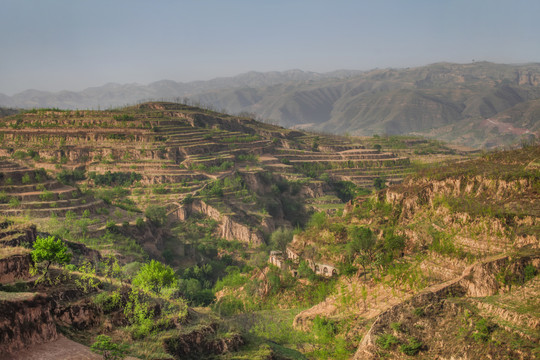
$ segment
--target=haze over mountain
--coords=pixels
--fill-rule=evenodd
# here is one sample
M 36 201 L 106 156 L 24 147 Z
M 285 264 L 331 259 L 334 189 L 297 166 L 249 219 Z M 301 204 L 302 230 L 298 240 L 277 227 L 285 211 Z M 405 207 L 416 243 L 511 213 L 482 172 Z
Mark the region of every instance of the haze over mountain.
M 298 127 L 311 130 L 353 135 L 396 134 L 418 134 L 476 147 L 490 147 L 518 142 L 524 137 L 529 140 L 538 136 L 539 127 L 538 114 L 540 110 L 540 64 L 511 65 L 477 62 L 469 64 L 438 63 L 415 68 L 395 69 L 377 69 L 365 72 L 348 70 L 320 73 L 293 70 L 282 72 L 250 72 L 233 77 L 184 83 L 164 79 L 147 85 L 133 84 L 108 84 L 78 92 L 62 91 L 57 93 L 28 90 L 10 97 L 0 94 L 0 106 L 31 108 L 36 107 L 54 107 L 76 109 L 114 107 L 150 99 L 188 99 L 231 113 L 249 112 L 264 120 L 288 127 Z

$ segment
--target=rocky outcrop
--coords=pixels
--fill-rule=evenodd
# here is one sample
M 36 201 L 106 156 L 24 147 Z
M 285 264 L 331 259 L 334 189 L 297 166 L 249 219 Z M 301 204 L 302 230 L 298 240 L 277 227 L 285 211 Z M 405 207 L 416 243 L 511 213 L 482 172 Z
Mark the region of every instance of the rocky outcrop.
M 54 313 L 56 321 L 59 325 L 70 326 L 78 330 L 87 329 L 99 324 L 100 318 L 99 320 L 100 313 L 99 309 L 92 303 L 87 300 L 81 302 L 64 306 L 60 306 L 54 309 Z
M 410 219 L 417 210 L 423 205 L 433 206 L 433 202 L 436 197 L 444 195 L 456 197 L 467 196 L 484 196 L 496 200 L 501 200 L 506 199 L 517 193 L 525 191 L 533 186 L 533 182 L 528 179 L 523 179 L 512 181 L 485 178 L 481 176 L 477 176 L 472 178 L 460 177 L 441 180 L 417 179 L 412 179 L 400 186 L 388 188 L 379 194 L 379 200 L 383 200 L 394 205 L 400 205 L 402 209 L 402 219 Z
M 45 343 L 57 339 L 58 335 L 51 310 L 51 304 L 48 298 L 39 294 L 17 293 L 16 298 L 0 300 L 0 353 L 2 354 L 15 352 L 31 345 Z
M 164 345 L 167 352 L 179 359 L 196 359 L 205 358 L 208 356 L 222 354 L 235 351 L 244 344 L 243 338 L 237 334 L 233 334 L 226 337 L 216 337 L 217 325 L 213 324 L 186 334 L 164 340 Z
M 36 225 L 25 225 L 22 227 L 15 227 L 15 228 L 3 231 L 0 234 L 0 243 L 4 246 L 21 246 L 24 244 L 33 244 L 36 238 Z
M 14 281 L 18 279 L 25 279 L 30 277 L 29 273 L 32 262 L 31 255 L 29 254 L 17 254 L 1 259 L 0 260 L 0 283 L 9 283 Z
M 264 243 L 264 238 L 261 231 L 252 229 L 249 226 L 242 224 L 231 216 L 223 214 L 217 209 L 201 200 L 194 200 L 191 204 L 187 204 L 182 206 L 173 214 L 178 220 L 183 221 L 193 212 L 201 213 L 219 222 L 219 232 L 218 236 L 228 240 L 236 240 L 255 245 L 259 245 Z

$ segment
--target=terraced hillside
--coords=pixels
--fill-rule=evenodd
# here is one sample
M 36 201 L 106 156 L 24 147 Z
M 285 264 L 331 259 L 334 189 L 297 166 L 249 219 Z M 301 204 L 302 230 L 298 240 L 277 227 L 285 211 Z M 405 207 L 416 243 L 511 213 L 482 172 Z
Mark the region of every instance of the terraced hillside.
M 289 348 L 300 349 L 310 358 L 354 359 L 405 358 L 470 358 L 535 359 L 539 354 L 538 275 L 540 271 L 540 215 L 539 172 L 540 146 L 531 146 L 519 150 L 489 154 L 476 159 L 422 170 L 400 184 L 389 187 L 370 197 L 358 197 L 347 205 L 342 214 L 315 213 L 304 230 L 296 233 L 290 242 L 270 254 L 266 277 L 245 277 L 243 282 L 229 280 L 229 286 L 219 294 L 219 302 L 226 304 L 240 299 L 244 307 L 259 315 L 250 330 Z M 276 317 L 276 324 L 266 324 L 268 311 Z
M 14 162 L 4 160 L 0 162 L 0 172 L 2 179 L 2 184 L 0 188 L 1 201 L 0 206 L 0 212 L 5 216 L 18 216 L 23 214 L 27 214 L 33 217 L 48 217 L 52 215 L 63 216 L 69 211 L 81 214 L 86 210 L 94 210 L 104 205 L 102 201 L 89 195 L 84 195 L 75 187 L 63 184 L 56 180 L 49 177 L 43 169 L 36 170 L 22 166 Z
M 116 223 L 134 222 L 138 213 L 155 204 L 166 208 L 168 215 L 183 218 L 193 212 L 214 213 L 213 217 L 222 224 L 221 234 L 231 240 L 240 235 L 242 241 L 251 241 L 247 233 L 256 233 L 256 243 L 280 225 L 291 226 L 303 221 L 303 214 L 311 208 L 329 211 L 339 210 L 350 197 L 339 193 L 345 184 L 351 183 L 358 187 L 372 189 L 377 178 L 378 186 L 400 182 L 411 170 L 408 154 L 395 152 L 389 142 L 380 137 L 379 145 L 368 139 L 320 135 L 291 130 L 258 122 L 248 118 L 234 117 L 175 103 L 146 103 L 137 106 L 107 111 L 64 111 L 56 109 L 33 110 L 4 118 L 0 121 L 1 155 L 6 159 L 2 164 L 4 202 L 1 206 L 6 215 L 30 214 L 39 216 L 62 215 L 71 210 L 81 212 L 87 209 L 100 214 L 104 202 L 121 208 L 125 212 L 116 219 Z M 307 209 L 301 210 L 302 205 L 306 197 L 312 198 Z M 241 226 L 232 230 L 223 223 L 227 223 Z M 47 172 L 51 178 L 41 180 Z M 431 146 L 430 142 L 423 140 L 424 145 Z M 54 176 L 63 182 L 53 181 Z
M 538 356 L 539 200 L 539 146 L 531 146 L 510 152 L 488 153 L 467 161 L 459 151 L 431 141 L 416 138 L 384 137 L 360 138 L 329 136 L 291 130 L 177 104 L 149 103 L 124 109 L 99 112 L 71 112 L 38 110 L 9 117 L 2 123 L 2 214 L 8 218 L 0 220 L 0 325 L 0 349 L 13 352 L 23 348 L 39 358 L 38 343 L 57 341 L 59 328 L 69 338 L 87 346 L 98 343 L 101 334 L 133 356 L 146 359 L 214 358 L 227 359 L 309 358 L 318 359 L 440 357 L 532 359 Z M 50 265 L 29 254 L 32 248 L 57 237 L 68 250 L 69 266 Z
M 0 307 L 7 309 L 33 309 L 26 322 L 36 329 L 30 344 L 15 332 L 0 344 L 11 351 L 58 338 L 57 326 L 78 343 L 89 345 L 102 333 L 130 349 L 130 355 L 148 359 L 199 358 L 206 356 L 255 358 L 313 356 L 323 344 L 318 336 L 305 338 L 306 349 L 277 342 L 265 333 L 266 316 L 277 316 L 279 326 L 289 320 L 285 334 L 300 334 L 291 328 L 295 316 L 299 327 L 308 326 L 315 317 L 298 313 L 334 296 L 336 283 L 348 273 L 340 263 L 347 251 L 347 225 L 341 224 L 361 201 L 373 204 L 373 190 L 402 183 L 423 162 L 462 159 L 464 153 L 433 141 L 416 138 L 381 137 L 363 138 L 332 136 L 292 130 L 184 105 L 160 102 L 107 111 L 63 111 L 56 109 L 34 110 L 0 119 L 1 154 L 0 167 L 0 214 L 5 217 L 0 223 L 0 276 L 5 276 L 0 289 Z M 29 274 L 32 262 L 28 254 L 33 244 L 52 237 L 60 238 L 71 254 L 71 263 L 65 267 L 51 266 L 50 282 Z M 139 276 L 156 260 L 169 269 L 173 281 L 166 286 L 141 287 Z M 296 252 L 299 279 L 292 278 L 286 269 L 267 268 L 268 251 Z M 393 222 L 386 206 L 374 205 L 373 223 Z M 0 326 L 24 328 L 16 317 L 0 317 Z M 380 298 L 395 301 L 391 291 L 383 286 Z M 306 258 L 316 271 L 306 281 Z M 249 319 L 242 313 L 253 305 L 254 314 Z M 284 312 L 272 308 L 279 303 L 281 308 L 297 303 Z M 334 228 L 327 219 L 337 219 Z

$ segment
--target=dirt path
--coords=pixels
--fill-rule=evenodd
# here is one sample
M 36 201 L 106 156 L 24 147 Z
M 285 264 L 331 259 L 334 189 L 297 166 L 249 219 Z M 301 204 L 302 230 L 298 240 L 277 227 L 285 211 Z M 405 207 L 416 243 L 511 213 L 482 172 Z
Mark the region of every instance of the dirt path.
M 8 354 L 0 354 L 0 359 L 11 360 L 90 360 L 99 360 L 103 358 L 99 355 L 94 353 L 87 347 L 61 336 L 58 340 L 51 342 L 34 346 L 7 357 L 2 357 Z

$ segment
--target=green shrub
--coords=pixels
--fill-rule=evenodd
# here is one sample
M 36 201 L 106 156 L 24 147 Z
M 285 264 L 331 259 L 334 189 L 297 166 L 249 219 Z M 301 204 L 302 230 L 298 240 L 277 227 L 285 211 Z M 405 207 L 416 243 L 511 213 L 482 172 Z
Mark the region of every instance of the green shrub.
M 226 276 L 217 281 L 214 287 L 214 291 L 217 292 L 221 290 L 226 287 L 237 288 L 242 286 L 247 282 L 248 278 L 244 275 L 242 274 L 238 271 L 233 271 Z
M 95 295 L 93 299 L 93 303 L 103 310 L 105 313 L 109 313 L 119 308 L 121 304 L 121 296 L 120 292 L 114 292 L 110 293 L 106 292 L 102 292 L 96 295 Z
M 166 208 L 156 205 L 150 205 L 146 208 L 145 213 L 146 218 L 154 225 L 157 226 L 162 226 L 166 223 L 167 217 Z
M 385 188 L 386 186 L 386 181 L 382 178 L 378 177 L 374 179 L 373 184 L 374 188 L 377 190 L 381 190 Z
M 135 223 L 136 227 L 140 229 L 143 228 L 145 224 L 144 219 L 139 217 L 139 218 L 136 219 Z
M 323 317 L 317 315 L 313 321 L 313 326 L 312 330 L 314 334 L 318 339 L 322 343 L 331 343 L 335 339 L 335 335 L 337 331 L 337 325 L 332 321 Z
M 89 178 L 98 186 L 129 186 L 133 184 L 133 183 L 142 179 L 142 175 L 138 173 L 132 172 L 113 172 L 108 171 L 103 174 L 98 174 L 94 172 L 89 173 Z
M 165 188 L 166 187 L 162 184 L 152 189 L 152 193 L 155 194 L 165 194 L 169 193 L 169 189 Z
M 20 150 L 16 150 L 12 155 L 13 158 L 16 159 L 23 159 L 27 157 L 28 155 L 28 153 L 24 151 Z
M 74 183 L 77 181 L 83 180 L 86 178 L 84 169 L 79 169 L 69 170 L 65 169 L 58 173 L 57 176 L 58 181 L 65 185 Z
M 214 311 L 223 316 L 229 316 L 241 313 L 245 311 L 245 307 L 242 300 L 238 299 L 231 295 L 228 295 L 221 298 L 213 307 Z
M 538 271 L 534 265 L 530 264 L 529 264 L 525 266 L 524 271 L 524 282 L 526 282 L 532 279 L 537 275 Z
M 194 198 L 192 194 L 187 194 L 182 200 L 182 204 L 187 205 L 191 204 L 194 200 Z
M 173 286 L 176 281 L 176 276 L 172 268 L 152 259 L 151 262 L 143 265 L 133 280 L 133 285 L 143 289 L 152 291 L 158 294 L 160 293 L 162 288 Z
M 286 251 L 286 246 L 292 241 L 293 237 L 293 230 L 280 227 L 271 234 L 270 239 L 270 245 L 272 249 L 277 250 L 284 252 Z
M 324 228 L 327 224 L 327 217 L 327 216 L 325 212 L 323 211 L 312 214 L 307 226 L 315 228 L 320 230 L 320 229 Z
M 30 175 L 27 173 L 25 173 L 22 177 L 21 182 L 22 180 L 22 184 L 29 184 L 31 181 Z
M 482 318 L 475 325 L 475 331 L 472 335 L 473 339 L 477 342 L 487 342 L 490 338 L 491 330 L 488 324 L 487 320 Z
M 54 198 L 54 193 L 50 191 L 46 190 L 43 190 L 39 196 L 40 199 L 45 202 L 46 201 L 52 201 Z
M 20 201 L 19 199 L 15 197 L 11 197 L 9 200 L 9 205 L 11 208 L 15 208 L 20 206 Z
M 397 338 L 391 334 L 382 334 L 377 338 L 376 343 L 381 348 L 386 350 L 390 349 L 396 345 L 400 343 L 399 342 Z
M 104 360 L 115 360 L 122 359 L 125 357 L 127 349 L 126 345 L 121 345 L 114 343 L 110 337 L 105 335 L 98 335 L 95 342 L 91 346 L 91 350 L 96 353 L 102 355 Z
M 410 356 L 414 356 L 415 355 L 422 349 L 423 345 L 420 341 L 415 338 L 409 338 L 409 340 L 407 344 L 403 344 L 400 346 L 400 350 L 405 354 Z
M 413 312 L 415 316 L 421 317 L 425 316 L 425 312 L 424 308 L 420 307 L 416 308 L 415 308 Z
M 115 115 L 113 116 L 114 120 L 119 121 L 131 121 L 135 119 L 134 116 L 127 114 L 122 114 L 120 115 Z
M 108 220 L 106 223 L 106 231 L 114 234 L 119 233 L 119 229 L 117 225 L 116 226 L 116 222 L 112 220 Z

